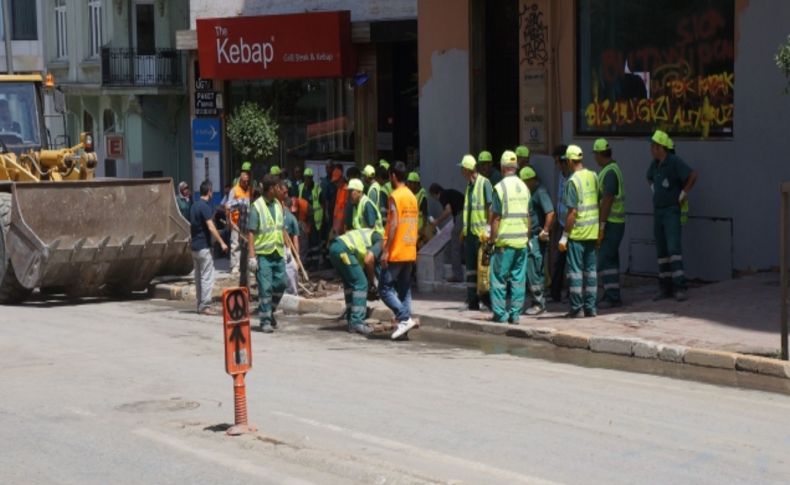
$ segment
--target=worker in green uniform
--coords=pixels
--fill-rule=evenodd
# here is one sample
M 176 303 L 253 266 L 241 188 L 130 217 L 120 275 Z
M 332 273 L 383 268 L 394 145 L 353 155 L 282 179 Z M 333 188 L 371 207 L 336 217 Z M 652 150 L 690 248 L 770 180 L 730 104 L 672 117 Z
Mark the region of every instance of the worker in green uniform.
M 545 297 L 545 284 L 544 263 L 550 236 L 550 230 L 554 223 L 555 215 L 554 207 L 548 192 L 541 183 L 532 167 L 528 166 L 521 168 L 519 175 L 530 191 L 529 213 L 530 231 L 527 260 L 527 288 L 532 300 L 530 305 L 525 311 L 525 315 L 536 316 L 544 313 L 546 308 Z
M 491 299 L 494 321 L 500 323 L 518 324 L 524 303 L 526 287 L 526 264 L 529 235 L 529 210 L 530 192 L 526 185 L 516 176 L 517 164 L 516 154 L 511 151 L 504 151 L 500 162 L 505 175 L 502 181 L 495 185 L 491 213 L 491 239 L 496 247 L 492 257 L 490 271 Z
M 329 259 L 343 281 L 345 296 L 348 331 L 368 335 L 373 331 L 364 321 L 366 317 L 368 292 L 375 291 L 374 268 L 381 254 L 382 234 L 371 229 L 355 229 L 345 233 L 337 238 L 330 244 L 329 253 Z
M 473 155 L 467 154 L 462 159 L 460 165 L 462 174 L 467 183 L 462 214 L 463 228 L 461 234 L 463 245 L 463 258 L 466 269 L 467 303 L 469 310 L 480 311 L 480 298 L 477 291 L 477 274 L 478 256 L 481 240 L 481 235 L 489 236 L 487 228 L 493 190 L 490 181 L 476 170 L 477 164 Z
M 573 318 L 584 316 L 592 317 L 597 315 L 596 303 L 597 295 L 597 272 L 596 249 L 599 225 L 598 183 L 596 173 L 587 169 L 582 164 L 583 156 L 582 148 L 571 144 L 566 150 L 566 159 L 570 166 L 571 174 L 566 185 L 564 200 L 567 211 L 564 231 L 559 242 L 559 250 L 567 253 L 567 274 L 570 296 L 570 310 L 566 317 Z
M 379 159 L 379 167 L 386 169 L 386 182 L 382 183 L 382 193 L 385 199 L 388 199 L 393 190 L 392 184 L 390 180 L 389 175 L 390 163 L 384 159 Z
M 282 205 L 277 198 L 279 181 L 276 175 L 269 174 L 263 177 L 262 186 L 262 196 L 254 202 L 250 212 L 249 229 L 249 249 L 250 269 L 255 272 L 258 285 L 259 297 L 259 313 L 261 329 L 264 333 L 270 333 L 277 327 L 277 323 L 273 315 L 286 287 L 285 249 L 284 234 L 284 214 Z
M 493 187 L 502 180 L 502 175 L 493 164 L 493 158 L 491 152 L 484 150 L 479 153 L 477 160 L 477 168 L 478 172 L 489 180 Z
M 383 235 L 383 222 L 378 208 L 368 196 L 364 192 L 364 187 L 362 181 L 358 179 L 350 179 L 347 189 L 350 197 L 352 210 L 350 223 L 346 224 L 347 230 L 371 228 Z
M 379 201 L 379 209 L 384 221 L 387 218 L 389 194 L 391 193 L 391 184 L 389 181 L 389 163 L 385 166 L 380 164 L 376 170 L 376 180 L 379 185 L 379 191 L 378 195 Z
M 612 151 L 606 139 L 600 138 L 594 142 L 593 149 L 595 159 L 601 170 L 598 176 L 599 198 L 598 271 L 598 277 L 602 280 L 604 292 L 602 297 L 598 304 L 598 309 L 606 309 L 622 306 L 620 287 L 619 259 L 620 245 L 624 236 L 625 222 L 625 200 L 624 179 L 619 165 L 612 158 Z
M 659 270 L 660 293 L 655 297 L 656 300 L 674 297 L 678 301 L 685 301 L 687 297 L 681 243 L 681 207 L 687 202 L 688 194 L 697 181 L 697 172 L 693 170 L 679 157 L 669 152 L 674 146 L 666 132 L 657 130 L 651 138 L 651 152 L 653 159 L 647 173 L 647 178 L 653 193 L 654 219 L 654 230 Z
M 309 234 L 307 243 L 305 263 L 308 266 L 314 268 L 318 266 L 321 249 L 320 236 L 323 224 L 324 214 L 324 208 L 322 204 L 322 189 L 321 185 L 314 182 L 314 172 L 312 168 L 308 167 L 303 172 L 302 182 L 298 185 L 297 194 L 298 198 L 306 200 L 311 212 L 307 222 L 309 229 Z M 304 247 L 301 251 L 305 251 Z
M 517 155 L 518 169 L 519 171 L 529 165 L 530 165 L 530 152 L 528 148 L 524 145 L 520 145 L 515 149 L 516 157 Z
M 418 230 L 419 238 L 418 247 L 424 243 L 423 231 L 425 226 L 428 222 L 429 213 L 428 212 L 428 200 L 426 191 L 421 185 L 421 179 L 419 173 L 412 171 L 407 176 L 406 185 L 416 197 L 419 211 L 418 216 Z
M 366 165 L 362 172 L 364 178 L 364 182 L 366 186 L 366 194 L 377 207 L 381 206 L 379 198 L 381 193 L 381 187 L 376 178 L 376 169 L 371 165 Z

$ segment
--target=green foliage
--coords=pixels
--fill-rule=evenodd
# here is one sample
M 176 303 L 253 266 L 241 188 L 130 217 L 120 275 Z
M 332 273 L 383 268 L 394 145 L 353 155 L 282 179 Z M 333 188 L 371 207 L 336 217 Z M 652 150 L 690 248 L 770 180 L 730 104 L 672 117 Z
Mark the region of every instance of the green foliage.
M 248 160 L 252 162 L 263 162 L 273 155 L 278 145 L 278 123 L 273 119 L 269 110 L 264 110 L 258 103 L 245 101 L 233 111 L 227 122 L 227 136 L 231 143 L 232 148 L 240 154 L 244 160 Z
M 790 36 L 788 36 L 787 40 L 784 44 L 780 45 L 777 53 L 774 58 L 777 66 L 787 79 L 788 83 L 784 90 L 785 94 L 790 93 Z

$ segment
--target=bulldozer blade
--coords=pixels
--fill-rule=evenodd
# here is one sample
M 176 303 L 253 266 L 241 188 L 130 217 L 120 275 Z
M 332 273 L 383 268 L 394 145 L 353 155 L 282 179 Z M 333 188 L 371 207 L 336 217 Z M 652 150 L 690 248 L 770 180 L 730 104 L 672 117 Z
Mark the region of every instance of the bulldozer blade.
M 11 221 L 6 248 L 20 284 L 26 288 L 64 287 L 69 293 L 83 295 L 96 294 L 105 286 L 124 291 L 144 291 L 153 278 L 160 275 L 186 275 L 192 270 L 189 225 L 178 210 L 171 179 L 146 179 L 142 180 L 100 180 L 73 182 L 48 182 L 25 184 L 13 184 Z

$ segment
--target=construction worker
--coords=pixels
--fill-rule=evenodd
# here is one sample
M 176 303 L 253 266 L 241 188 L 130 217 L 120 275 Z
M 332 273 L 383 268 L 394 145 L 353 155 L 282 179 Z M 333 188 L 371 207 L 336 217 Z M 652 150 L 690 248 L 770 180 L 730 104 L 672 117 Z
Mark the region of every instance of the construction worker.
M 500 323 L 518 324 L 524 302 L 526 287 L 526 264 L 529 233 L 529 210 L 530 192 L 526 185 L 516 176 L 517 158 L 515 153 L 508 150 L 503 153 L 500 163 L 504 173 L 504 179 L 494 186 L 491 221 L 491 240 L 496 248 L 491 260 L 490 283 L 491 301 L 494 321 Z
M 366 186 L 366 194 L 378 208 L 381 205 L 379 200 L 381 192 L 381 187 L 376 178 L 376 169 L 371 165 L 366 165 L 363 169 L 364 182 Z
M 421 185 L 420 175 L 416 172 L 412 171 L 407 176 L 406 186 L 410 189 L 417 199 L 419 209 L 418 224 L 419 237 L 420 243 L 417 245 L 421 246 L 424 242 L 423 231 L 429 217 L 428 210 L 428 201 L 426 192 Z
M 518 169 L 519 171 L 530 164 L 530 152 L 528 148 L 524 145 L 520 145 L 514 149 L 517 157 L 518 165 Z
M 389 196 L 393 190 L 393 186 L 390 180 L 390 172 L 389 174 L 390 167 L 390 163 L 384 159 L 379 159 L 379 167 L 385 168 L 386 172 L 385 181 L 382 185 L 382 192 L 385 198 L 389 198 Z
M 348 331 L 368 335 L 372 332 L 371 328 L 364 323 L 367 311 L 367 296 L 370 291 L 375 292 L 375 264 L 381 254 L 382 240 L 382 234 L 371 229 L 353 229 L 335 239 L 331 244 L 329 250 L 329 259 L 343 281 L 345 296 Z
M 284 237 L 289 239 L 284 239 L 285 244 L 286 274 L 286 288 L 285 293 L 296 295 L 298 294 L 298 266 L 296 262 L 296 257 L 299 253 L 299 235 L 300 233 L 298 221 L 293 212 L 293 202 L 289 194 L 289 188 L 287 182 L 281 179 L 278 185 L 278 190 L 277 197 L 283 207 L 284 223 Z
M 566 151 L 566 159 L 571 171 L 571 175 L 566 184 L 564 203 L 567 208 L 565 227 L 558 245 L 561 252 L 567 252 L 567 275 L 570 293 L 570 310 L 566 317 L 575 318 L 582 316 L 591 317 L 596 316 L 597 276 L 596 246 L 599 226 L 598 183 L 596 174 L 585 168 L 582 162 L 583 154 L 581 148 L 571 144 Z
M 245 162 L 242 166 L 238 182 L 231 190 L 228 195 L 228 199 L 226 203 L 226 213 L 230 215 L 229 221 L 230 229 L 230 273 L 238 276 L 240 267 L 241 249 L 239 242 L 239 237 L 246 237 L 241 232 L 238 225 L 241 211 L 243 206 L 249 209 L 251 202 L 252 193 L 251 186 L 251 163 Z
M 376 182 L 378 185 L 378 193 L 379 209 L 383 219 L 386 220 L 387 214 L 389 193 L 385 189 L 386 184 L 388 184 L 389 174 L 389 169 L 382 166 L 379 166 L 376 170 Z
M 429 232 L 435 232 L 436 228 L 440 226 L 449 219 L 453 219 L 453 226 L 450 240 L 448 244 L 449 253 L 452 270 L 452 274 L 447 280 L 448 282 L 459 283 L 463 281 L 462 247 L 463 245 L 462 238 L 463 225 L 461 221 L 464 203 L 464 195 L 460 192 L 454 189 L 445 189 L 440 185 L 435 183 L 430 186 L 429 191 L 430 195 L 440 204 L 443 210 L 439 217 L 435 219 L 430 218 L 430 223 Z
M 336 188 L 336 196 L 333 208 L 332 226 L 333 232 L 335 237 L 342 234 L 344 231 L 345 216 L 348 193 L 346 180 L 342 172 L 342 167 L 335 167 L 331 177 L 331 181 Z
M 276 165 L 272 165 L 270 168 L 269 173 L 272 175 L 277 176 L 279 177 L 282 173 L 282 171 L 280 167 Z
M 270 333 L 277 327 L 277 323 L 273 315 L 286 287 L 286 279 L 284 231 L 284 213 L 282 205 L 277 198 L 278 190 L 278 179 L 275 175 L 269 174 L 263 177 L 262 186 L 262 196 L 254 202 L 250 213 L 249 236 L 249 246 L 250 268 L 255 271 L 259 294 L 259 313 L 261 330 L 265 333 Z
M 527 283 L 532 302 L 525 311 L 525 315 L 536 316 L 544 313 L 546 308 L 545 299 L 545 283 L 544 264 L 547 248 L 550 238 L 550 233 L 555 217 L 555 211 L 549 194 L 538 178 L 534 170 L 530 165 L 520 169 L 519 175 L 530 191 L 529 213 L 530 227 L 530 238 L 528 246 L 527 265 Z
M 486 234 L 490 208 L 493 196 L 493 190 L 490 181 L 485 177 L 477 172 L 477 165 L 473 155 L 467 154 L 462 159 L 459 165 L 462 175 L 467 182 L 462 216 L 463 226 L 461 236 L 463 243 L 464 264 L 466 268 L 467 304 L 469 310 L 480 311 L 480 300 L 477 290 L 477 269 L 481 235 Z
M 555 146 L 553 152 L 553 156 L 558 175 L 557 200 L 557 219 L 558 230 L 553 232 L 552 244 L 557 245 L 561 234 L 564 230 L 567 213 L 567 209 L 563 202 L 565 190 L 565 186 L 570 175 L 570 168 L 565 158 L 567 149 L 567 145 L 562 144 Z M 551 266 L 551 287 L 550 291 L 552 300 L 560 303 L 565 285 L 566 265 L 566 260 L 567 252 L 553 251 L 554 255 Z
M 484 150 L 479 153 L 477 160 L 477 169 L 479 173 L 487 178 L 491 182 L 492 186 L 497 184 L 502 180 L 502 176 L 493 163 L 493 157 L 491 152 Z
M 674 149 L 674 144 L 665 132 L 657 130 L 651 138 L 651 152 L 653 159 L 647 173 L 647 178 L 653 193 L 654 219 L 654 229 L 659 270 L 660 293 L 656 296 L 656 300 L 675 297 L 676 301 L 685 301 L 687 297 L 681 245 L 681 207 L 687 202 L 688 194 L 697 181 L 697 172 L 693 170 L 679 157 L 669 152 Z
M 298 187 L 298 197 L 306 201 L 311 210 L 312 214 L 308 219 L 309 234 L 308 239 L 308 245 L 305 263 L 312 267 L 317 267 L 321 249 L 320 236 L 323 224 L 324 214 L 324 208 L 322 204 L 322 187 L 314 182 L 314 173 L 313 169 L 308 167 L 303 171 L 303 180 Z
M 619 247 L 624 236 L 625 220 L 625 199 L 624 180 L 620 167 L 612 158 L 612 151 L 606 139 L 600 138 L 594 141 L 593 150 L 595 159 L 601 170 L 598 176 L 599 199 L 598 274 L 602 281 L 604 290 L 602 298 L 598 303 L 598 309 L 606 309 L 622 306 L 620 288 L 619 257 Z
M 390 167 L 390 181 L 394 189 L 389 197 L 389 207 L 384 236 L 381 260 L 381 281 L 380 285 L 381 299 L 393 312 L 398 323 L 396 329 L 391 336 L 394 341 L 409 332 L 416 324 L 411 315 L 411 289 L 412 273 L 416 260 L 418 236 L 418 207 L 416 197 L 405 185 L 406 177 L 406 168 L 403 162 L 397 161 Z
M 364 186 L 361 180 L 357 179 L 351 179 L 348 183 L 347 189 L 349 192 L 350 202 L 352 209 L 352 214 L 350 224 L 347 224 L 347 230 L 356 229 L 373 229 L 383 235 L 383 222 L 378 208 L 368 196 L 364 192 Z

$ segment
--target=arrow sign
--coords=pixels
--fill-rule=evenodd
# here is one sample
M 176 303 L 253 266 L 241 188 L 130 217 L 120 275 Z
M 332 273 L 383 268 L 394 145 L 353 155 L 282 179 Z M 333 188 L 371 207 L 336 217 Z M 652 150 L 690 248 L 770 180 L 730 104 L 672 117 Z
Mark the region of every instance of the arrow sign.
M 241 344 L 245 344 L 247 340 L 243 334 L 242 330 L 241 325 L 234 325 L 230 336 L 230 340 L 235 346 L 235 352 L 234 350 L 236 364 L 246 364 L 246 351 L 244 354 L 244 358 L 242 363 L 242 351 L 240 348 Z
M 248 288 L 231 288 L 224 290 L 222 299 L 223 305 L 223 324 L 226 372 L 232 375 L 245 374 L 252 366 L 252 361 L 249 314 L 249 303 Z

